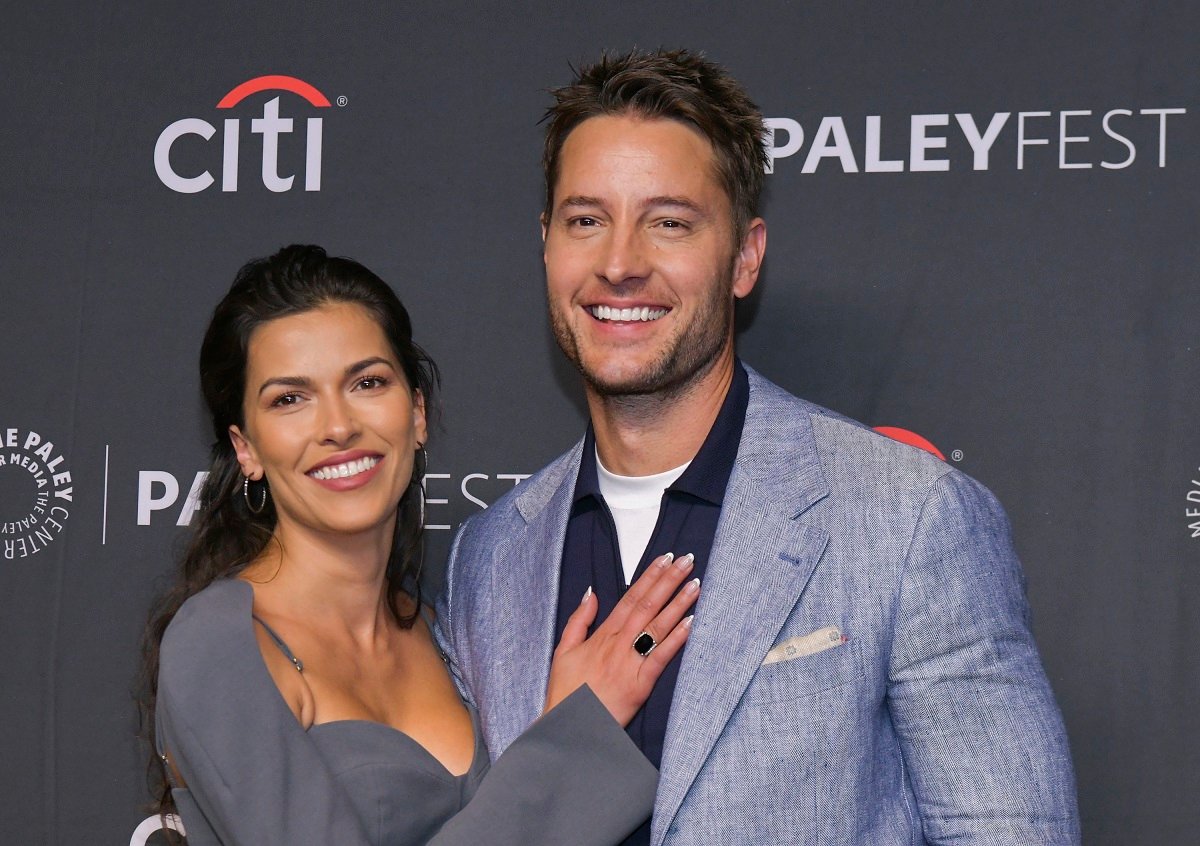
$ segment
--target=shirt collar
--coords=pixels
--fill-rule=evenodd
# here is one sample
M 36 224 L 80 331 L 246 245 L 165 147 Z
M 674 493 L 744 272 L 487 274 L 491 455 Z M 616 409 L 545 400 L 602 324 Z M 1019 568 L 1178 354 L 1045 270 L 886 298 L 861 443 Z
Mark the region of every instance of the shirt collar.
M 749 399 L 748 377 L 740 361 L 735 358 L 732 382 L 715 421 L 704 442 L 687 469 L 666 491 L 685 493 L 716 505 L 722 505 L 726 487 L 736 459 Z M 577 503 L 588 497 L 602 499 L 598 478 L 594 430 L 589 420 L 584 442 L 581 462 L 572 503 Z
M 593 426 L 589 420 L 586 431 L 580 467 L 574 492 L 573 505 L 589 497 L 593 497 L 597 500 L 602 500 L 598 477 L 595 439 Z

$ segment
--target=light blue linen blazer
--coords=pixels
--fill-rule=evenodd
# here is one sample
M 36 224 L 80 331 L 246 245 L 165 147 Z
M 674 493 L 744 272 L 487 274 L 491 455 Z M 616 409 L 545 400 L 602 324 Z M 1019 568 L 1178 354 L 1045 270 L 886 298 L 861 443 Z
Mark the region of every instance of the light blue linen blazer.
M 910 844 L 1077 844 L 1080 838 L 1073 773 L 1064 727 L 1032 637 L 1023 577 L 1011 543 L 1007 519 L 991 492 L 945 463 L 787 393 L 748 368 L 751 392 L 743 432 L 672 704 L 652 825 L 652 844 L 843 844 L 851 846 Z M 581 452 L 581 443 L 462 526 L 454 542 L 438 617 L 438 636 L 468 697 L 477 705 L 491 754 L 500 754 L 541 711 L 552 653 L 561 554 Z

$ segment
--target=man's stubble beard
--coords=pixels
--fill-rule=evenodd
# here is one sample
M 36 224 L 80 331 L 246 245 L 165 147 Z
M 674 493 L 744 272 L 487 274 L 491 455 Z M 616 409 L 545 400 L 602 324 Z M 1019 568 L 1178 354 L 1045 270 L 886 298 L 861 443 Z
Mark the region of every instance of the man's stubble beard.
M 673 339 L 657 358 L 640 372 L 620 381 L 607 381 L 588 369 L 583 361 L 575 335 L 567 320 L 548 301 L 548 308 L 551 327 L 560 349 L 580 373 L 589 387 L 600 397 L 621 404 L 639 404 L 647 399 L 656 402 L 669 401 L 684 394 L 710 371 L 733 333 L 733 313 L 732 282 L 736 255 L 727 265 L 720 281 L 688 326 Z

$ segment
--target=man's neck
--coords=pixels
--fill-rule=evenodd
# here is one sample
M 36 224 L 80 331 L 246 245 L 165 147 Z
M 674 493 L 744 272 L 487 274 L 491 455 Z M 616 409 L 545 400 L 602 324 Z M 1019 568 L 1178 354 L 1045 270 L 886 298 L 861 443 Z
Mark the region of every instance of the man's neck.
M 644 476 L 663 472 L 681 466 L 694 458 L 710 432 L 732 383 L 734 364 L 733 350 L 728 348 L 707 371 L 681 391 L 662 394 L 614 397 L 599 395 L 588 387 L 587 396 L 600 461 L 611 472 L 626 476 Z

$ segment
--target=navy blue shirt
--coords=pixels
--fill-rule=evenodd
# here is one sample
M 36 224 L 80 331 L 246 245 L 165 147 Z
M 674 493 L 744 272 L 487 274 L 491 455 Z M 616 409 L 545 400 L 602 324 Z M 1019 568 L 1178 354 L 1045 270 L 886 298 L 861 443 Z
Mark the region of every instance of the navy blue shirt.
M 696 557 L 692 577 L 703 578 L 716 531 L 726 487 L 736 459 L 749 397 L 748 378 L 742 365 L 736 360 L 732 383 L 713 426 L 697 454 L 682 475 L 664 491 L 658 521 L 633 576 L 635 581 L 654 558 L 671 551 L 678 557 L 690 552 Z M 589 423 L 565 539 L 557 609 L 556 642 L 561 636 L 567 620 L 590 585 L 597 594 L 599 608 L 595 626 L 607 618 L 626 589 L 615 523 L 601 493 L 597 474 L 594 430 Z M 646 703 L 627 727 L 627 732 L 651 762 L 660 767 L 668 717 L 682 657 L 682 651 L 667 666 Z M 624 842 L 623 846 L 641 846 L 649 843 L 649 821 Z

